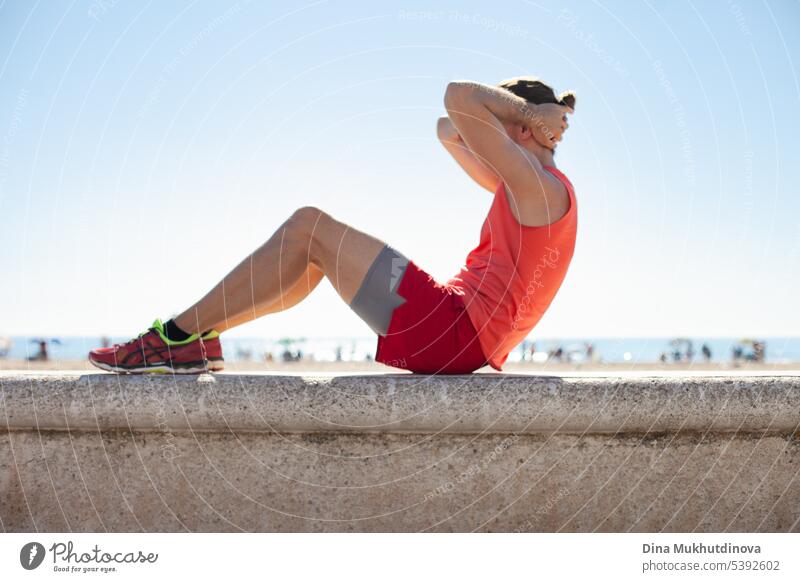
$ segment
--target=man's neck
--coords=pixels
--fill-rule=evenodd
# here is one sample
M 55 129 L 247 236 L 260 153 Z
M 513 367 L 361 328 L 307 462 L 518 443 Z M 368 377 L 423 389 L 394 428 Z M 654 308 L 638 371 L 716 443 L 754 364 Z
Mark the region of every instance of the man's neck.
M 555 167 L 554 156 L 553 151 L 549 149 L 542 146 L 538 146 L 527 148 L 527 151 L 535 157 L 542 165 Z
M 555 166 L 553 150 L 545 149 L 538 157 L 539 161 L 544 165 L 553 167 Z

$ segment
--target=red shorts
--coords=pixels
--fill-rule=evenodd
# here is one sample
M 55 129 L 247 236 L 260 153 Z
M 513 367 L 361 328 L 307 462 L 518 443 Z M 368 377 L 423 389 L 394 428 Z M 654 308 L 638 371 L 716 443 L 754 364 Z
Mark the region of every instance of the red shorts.
M 433 374 L 468 374 L 487 364 L 481 349 L 477 334 L 468 316 L 462 296 L 455 293 L 454 288 L 436 282 L 433 277 L 410 261 L 396 292 L 407 301 L 394 310 L 386 335 L 378 337 L 376 360 L 387 365 L 418 373 Z

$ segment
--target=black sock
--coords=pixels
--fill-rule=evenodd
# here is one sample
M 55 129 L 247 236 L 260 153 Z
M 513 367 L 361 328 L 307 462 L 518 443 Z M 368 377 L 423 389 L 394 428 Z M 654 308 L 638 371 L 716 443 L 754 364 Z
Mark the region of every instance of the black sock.
M 191 334 L 189 334 L 183 330 L 178 327 L 172 318 L 164 324 L 164 333 L 166 337 L 172 341 L 183 341 L 189 338 Z

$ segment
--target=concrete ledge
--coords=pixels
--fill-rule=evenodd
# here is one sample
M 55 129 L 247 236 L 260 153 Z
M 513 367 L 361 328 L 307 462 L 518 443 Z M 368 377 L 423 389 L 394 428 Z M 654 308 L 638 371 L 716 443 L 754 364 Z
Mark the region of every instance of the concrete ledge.
M 407 375 L 331 376 L 221 375 L 183 378 L 41 373 L 0 373 L 0 523 L 5 531 L 787 531 L 800 531 L 800 378 L 791 375 L 714 377 L 697 375 L 593 377 L 512 376 L 493 374 L 429 378 Z
M 800 426 L 800 378 L 788 376 L 730 377 L 686 376 L 564 377 L 489 374 L 467 376 L 429 377 L 403 374 L 349 376 L 207 375 L 192 377 L 165 377 L 119 376 L 108 374 L 0 373 L 0 422 L 12 430 L 107 430 L 111 429 L 231 432 L 288 432 L 491 433 L 553 433 L 578 434 L 707 431 L 768 431 L 794 433 Z

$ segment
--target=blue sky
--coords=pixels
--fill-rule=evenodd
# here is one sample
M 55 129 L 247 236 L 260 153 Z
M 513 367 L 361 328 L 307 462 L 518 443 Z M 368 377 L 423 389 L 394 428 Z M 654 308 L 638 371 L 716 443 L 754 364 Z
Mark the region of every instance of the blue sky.
M 576 186 L 580 223 L 576 254 L 563 289 L 532 336 L 795 335 L 800 327 L 797 293 L 800 282 L 800 168 L 798 150 L 800 87 L 798 83 L 800 6 L 799 2 L 433 2 L 193 3 L 113 1 L 5 2 L 0 10 L 0 334 L 132 334 L 186 307 L 267 237 L 298 205 L 317 204 L 338 218 L 387 241 L 438 277 L 454 275 L 475 243 L 491 197 L 463 176 L 434 138 L 445 85 L 451 78 L 494 82 L 521 74 L 536 74 L 560 90 L 575 89 L 579 102 L 556 161 Z M 306 304 L 233 330 L 238 335 L 368 336 L 369 331 L 325 283 Z

